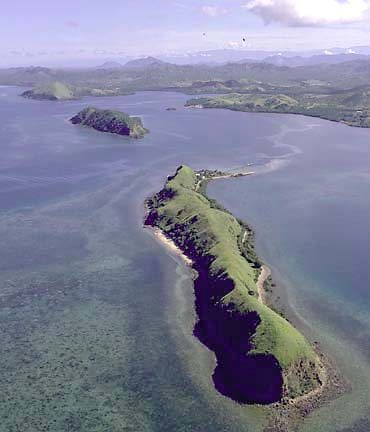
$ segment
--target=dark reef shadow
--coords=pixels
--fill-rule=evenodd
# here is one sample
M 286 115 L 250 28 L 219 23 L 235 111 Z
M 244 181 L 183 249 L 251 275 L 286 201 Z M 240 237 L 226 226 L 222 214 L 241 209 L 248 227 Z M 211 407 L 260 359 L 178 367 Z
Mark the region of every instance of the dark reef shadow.
M 283 380 L 281 367 L 273 355 L 257 354 L 248 354 L 252 347 L 250 341 L 261 321 L 256 312 L 242 314 L 232 307 L 223 305 L 219 300 L 234 289 L 234 285 L 231 280 L 220 277 L 210 278 L 209 263 L 202 262 L 198 258 L 195 262 L 195 267 L 198 273 L 198 278 L 194 281 L 195 303 L 198 320 L 194 328 L 194 334 L 204 345 L 215 353 L 217 361 L 217 365 L 213 374 L 213 381 L 216 389 L 223 395 L 241 404 L 270 404 L 281 400 L 283 392 Z
M 221 274 L 215 275 L 209 270 L 214 257 L 209 255 L 203 256 L 201 250 L 197 250 L 192 243 L 191 236 L 184 236 L 182 225 L 175 224 L 167 234 L 176 244 L 181 237 L 181 251 L 193 261 L 193 267 L 198 274 L 194 282 L 195 306 L 198 319 L 194 327 L 193 333 L 206 347 L 215 353 L 217 365 L 213 374 L 214 387 L 223 395 L 241 404 L 271 404 L 281 400 L 283 393 L 283 381 L 282 370 L 277 360 L 273 355 L 259 354 L 249 354 L 252 348 L 251 339 L 261 321 L 258 312 L 242 313 L 230 305 L 223 304 L 221 299 L 234 290 L 234 282 Z M 158 214 L 156 209 L 152 209 L 146 217 L 145 225 L 157 226 Z M 162 194 L 168 193 L 162 190 Z

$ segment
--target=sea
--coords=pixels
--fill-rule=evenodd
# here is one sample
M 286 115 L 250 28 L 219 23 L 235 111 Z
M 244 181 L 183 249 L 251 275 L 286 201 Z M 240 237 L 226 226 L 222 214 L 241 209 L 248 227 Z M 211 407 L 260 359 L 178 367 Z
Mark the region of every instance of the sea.
M 59 102 L 26 100 L 19 96 L 24 88 L 0 86 L 0 432 L 8 432 L 119 432 L 257 432 L 265 429 L 271 410 L 267 407 L 239 405 L 216 392 L 212 384 L 215 356 L 193 336 L 195 317 L 192 270 L 168 250 L 143 225 L 145 199 L 160 190 L 169 175 L 184 163 L 195 169 L 218 169 L 233 172 L 251 170 L 252 176 L 214 181 L 208 186 L 208 194 L 255 228 L 257 252 L 271 268 L 278 292 L 298 318 L 310 340 L 317 341 L 351 386 L 348 392 L 311 413 L 300 425 L 301 432 L 369 432 L 370 426 L 370 131 L 318 119 L 292 115 L 260 114 L 184 108 L 188 96 L 167 92 L 141 92 L 131 96 L 90 98 Z M 141 118 L 150 133 L 138 140 L 103 133 L 71 124 L 68 119 L 87 106 L 118 109 Z

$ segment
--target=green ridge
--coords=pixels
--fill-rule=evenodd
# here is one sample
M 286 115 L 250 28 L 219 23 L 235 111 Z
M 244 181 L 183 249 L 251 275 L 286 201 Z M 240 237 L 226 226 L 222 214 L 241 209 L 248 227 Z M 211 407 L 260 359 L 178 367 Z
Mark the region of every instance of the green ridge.
M 174 240 L 176 244 L 186 252 L 186 245 L 190 241 L 200 256 L 211 258 L 210 272 L 214 278 L 226 277 L 234 283 L 234 289 L 222 299 L 223 304 L 232 306 L 241 313 L 257 312 L 261 320 L 251 340 L 253 349 L 248 354 L 271 354 L 277 359 L 283 372 L 284 386 L 284 395 L 291 397 L 303 394 L 317 386 L 319 382 L 317 356 L 305 337 L 285 319 L 259 301 L 256 284 L 261 263 L 253 252 L 252 256 L 245 251 L 253 251 L 253 236 L 246 236 L 248 244 L 241 248 L 241 239 L 246 231 L 246 226 L 226 210 L 198 190 L 206 189 L 200 186 L 201 176 L 189 167 L 183 165 L 177 171 L 175 176 L 168 179 L 164 189 L 148 203 L 155 217 L 154 224 Z

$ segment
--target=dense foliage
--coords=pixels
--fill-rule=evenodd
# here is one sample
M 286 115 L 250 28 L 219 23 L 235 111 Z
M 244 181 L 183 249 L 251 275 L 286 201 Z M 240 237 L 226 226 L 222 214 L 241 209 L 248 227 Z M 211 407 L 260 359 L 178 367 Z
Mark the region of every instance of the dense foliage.
M 140 117 L 130 117 L 128 114 L 118 111 L 97 109 L 93 107 L 86 107 L 70 120 L 74 124 L 80 124 L 91 127 L 99 131 L 104 132 L 114 133 L 114 134 L 130 136 L 135 138 L 139 138 L 149 131 L 143 127 Z

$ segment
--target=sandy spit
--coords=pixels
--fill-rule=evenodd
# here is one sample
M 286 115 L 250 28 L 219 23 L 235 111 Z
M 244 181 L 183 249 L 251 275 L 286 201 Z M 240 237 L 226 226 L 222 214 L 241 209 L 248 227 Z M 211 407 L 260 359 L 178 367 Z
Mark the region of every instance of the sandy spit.
M 192 260 L 183 253 L 179 247 L 175 244 L 173 240 L 166 236 L 159 228 L 149 226 L 151 227 L 148 227 L 157 241 L 161 243 L 166 249 L 176 256 L 178 256 L 186 265 L 191 266 L 194 264 Z

